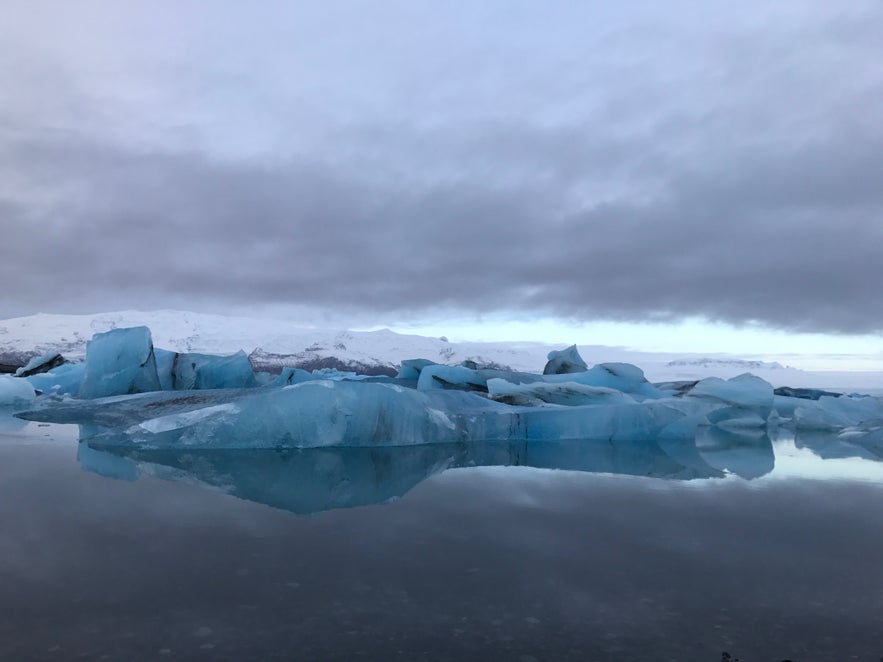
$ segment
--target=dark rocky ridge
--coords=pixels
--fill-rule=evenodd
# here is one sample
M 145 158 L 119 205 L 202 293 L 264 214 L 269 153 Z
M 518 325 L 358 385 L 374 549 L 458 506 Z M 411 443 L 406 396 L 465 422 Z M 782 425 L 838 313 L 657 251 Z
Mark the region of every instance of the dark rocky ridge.
M 309 371 L 320 369 L 331 369 L 373 376 L 396 376 L 399 366 L 381 362 L 369 363 L 358 361 L 345 361 L 333 356 L 322 357 L 315 352 L 307 351 L 290 354 L 269 353 L 257 347 L 248 357 L 255 371 L 262 371 L 278 374 L 286 367 L 299 368 Z
M 0 352 L 0 373 L 4 374 L 13 373 L 18 369 L 24 366 L 34 357 L 40 354 L 36 351 L 27 352 L 15 351 L 8 351 L 4 352 Z

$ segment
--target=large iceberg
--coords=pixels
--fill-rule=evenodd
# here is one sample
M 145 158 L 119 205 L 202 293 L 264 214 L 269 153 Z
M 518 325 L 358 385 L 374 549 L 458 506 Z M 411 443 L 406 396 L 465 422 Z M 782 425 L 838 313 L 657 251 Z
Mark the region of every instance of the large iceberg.
M 403 360 L 398 377 L 371 377 L 333 370 L 307 371 L 288 367 L 281 375 L 255 374 L 244 352 L 223 356 L 155 350 L 149 329 L 138 327 L 97 334 L 89 344 L 85 364 L 67 364 L 27 378 L 11 378 L 18 384 L 0 393 L 19 389 L 18 403 L 34 408 L 17 415 L 28 420 L 81 424 L 83 437 L 95 449 L 281 449 L 416 446 L 432 444 L 564 443 L 597 441 L 609 444 L 657 443 L 682 465 L 702 473 L 734 469 L 737 464 L 720 448 L 740 447 L 739 458 L 752 457 L 750 469 L 737 469 L 746 475 L 765 471 L 772 460 L 767 433 L 771 430 L 849 430 L 852 435 L 873 435 L 883 414 L 880 398 L 838 395 L 811 389 L 774 391 L 769 383 L 748 373 L 728 380 L 710 378 L 688 383 L 651 384 L 639 367 L 622 363 L 603 363 L 587 368 L 574 347 L 550 355 L 546 374 L 439 364 L 425 359 Z M 33 400 L 33 388 L 46 394 Z
M 653 438 L 685 415 L 661 402 L 563 407 L 512 407 L 469 392 L 454 390 L 419 391 L 394 384 L 350 381 L 312 380 L 290 386 L 203 391 L 187 394 L 163 392 L 112 397 L 86 402 L 74 400 L 47 400 L 42 408 L 19 414 L 25 419 L 95 426 L 94 445 L 141 445 L 154 448 L 181 446 L 211 448 L 301 448 L 321 446 L 372 446 L 489 441 L 603 439 L 613 442 Z

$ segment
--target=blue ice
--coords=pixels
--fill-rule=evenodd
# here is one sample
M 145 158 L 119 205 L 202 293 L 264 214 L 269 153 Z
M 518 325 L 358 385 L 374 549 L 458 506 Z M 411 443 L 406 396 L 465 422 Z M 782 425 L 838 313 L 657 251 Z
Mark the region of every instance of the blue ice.
M 150 330 L 145 326 L 120 329 L 114 329 L 104 333 L 95 334 L 87 345 L 86 368 L 79 394 L 80 398 L 98 398 L 106 396 L 147 392 L 160 390 L 160 386 Z
M 35 392 L 28 380 L 5 375 L 0 377 L 0 407 L 19 408 L 23 409 L 29 407 L 32 403 L 35 397 Z
M 769 457 L 766 446 L 743 440 L 763 438 L 768 428 L 847 430 L 873 440 L 883 415 L 880 398 L 828 395 L 815 390 L 775 392 L 769 383 L 748 373 L 728 380 L 710 378 L 694 383 L 653 386 L 637 366 L 621 363 L 604 363 L 585 369 L 574 346 L 550 355 L 551 375 L 442 365 L 423 359 L 405 360 L 397 378 L 371 377 L 333 370 L 308 372 L 292 367 L 277 377 L 255 374 L 244 352 L 226 356 L 173 352 L 154 348 L 146 326 L 97 333 L 88 346 L 85 364 L 68 364 L 26 379 L 6 378 L 0 384 L 0 403 L 12 400 L 16 388 L 18 405 L 34 408 L 19 415 L 26 419 L 80 424 L 95 447 L 242 449 L 254 448 L 369 447 L 404 445 L 592 440 L 628 443 L 649 440 L 672 446 L 694 470 L 721 469 L 719 442 L 729 433 L 760 453 L 754 465 L 762 468 Z M 679 442 L 702 439 L 715 442 L 684 451 Z M 34 399 L 33 388 L 48 394 Z
M 548 361 L 544 369 L 543 374 L 564 374 L 588 371 L 588 366 L 579 354 L 576 344 L 562 350 L 554 350 L 548 353 L 547 357 Z
M 66 363 L 44 373 L 31 375 L 26 378 L 33 388 L 45 394 L 64 395 L 76 395 L 80 392 L 85 372 L 86 363 Z

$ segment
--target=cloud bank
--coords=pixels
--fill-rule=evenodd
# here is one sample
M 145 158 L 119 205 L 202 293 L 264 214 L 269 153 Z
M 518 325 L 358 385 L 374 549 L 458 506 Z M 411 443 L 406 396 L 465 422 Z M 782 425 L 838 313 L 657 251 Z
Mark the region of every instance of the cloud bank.
M 0 85 L 19 92 L 0 108 L 0 275 L 3 316 L 47 310 L 295 304 L 351 310 L 364 316 L 417 315 L 439 310 L 533 312 L 587 320 L 673 320 L 696 315 L 736 324 L 755 322 L 796 331 L 883 332 L 883 185 L 883 128 L 875 114 L 883 84 L 883 49 L 872 28 L 883 20 L 880 3 L 852 3 L 848 9 L 809 3 L 733 3 L 697 10 L 689 4 L 612 10 L 603 3 L 562 3 L 555 11 L 520 3 L 489 3 L 479 8 L 458 4 L 385 3 L 379 11 L 344 2 L 298 9 L 268 6 L 259 17 L 231 4 L 203 10 L 196 4 L 132 4 L 112 9 L 86 4 L 47 24 L 31 2 L 15 8 L 0 37 Z

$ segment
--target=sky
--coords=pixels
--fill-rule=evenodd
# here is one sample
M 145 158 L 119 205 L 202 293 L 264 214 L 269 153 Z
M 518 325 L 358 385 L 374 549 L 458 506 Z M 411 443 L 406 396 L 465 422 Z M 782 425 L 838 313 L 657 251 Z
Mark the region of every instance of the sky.
M 0 318 L 50 312 L 169 309 L 320 318 L 352 326 L 455 331 L 454 335 L 582 334 L 595 344 L 651 344 L 722 345 L 719 351 L 791 347 L 883 357 L 883 39 L 883 4 L 879 0 L 668 2 L 385 1 L 260 2 L 143 1 L 71 2 L 6 1 L 0 32 Z

